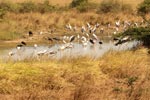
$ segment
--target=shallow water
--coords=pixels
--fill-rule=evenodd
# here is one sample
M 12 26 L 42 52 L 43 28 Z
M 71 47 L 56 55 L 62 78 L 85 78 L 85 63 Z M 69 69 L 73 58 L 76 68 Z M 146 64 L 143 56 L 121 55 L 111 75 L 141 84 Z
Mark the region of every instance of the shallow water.
M 23 47 L 19 50 L 15 48 L 8 49 L 4 50 L 3 54 L 0 55 L 0 58 L 4 60 L 11 60 L 9 59 L 16 61 L 21 61 L 27 59 L 35 58 L 38 59 L 42 59 L 42 56 L 45 56 L 50 59 L 58 59 L 58 60 L 66 57 L 70 58 L 81 57 L 87 56 L 93 58 L 91 59 L 96 59 L 102 56 L 106 53 L 111 50 L 112 51 L 118 51 L 129 50 L 137 46 L 137 45 L 141 43 L 137 41 L 131 41 L 133 42 L 129 42 L 116 46 L 115 46 L 113 42 L 108 42 L 101 44 L 103 45 L 98 44 L 98 43 L 93 45 L 90 43 L 85 47 L 84 48 L 82 44 L 74 43 L 72 48 L 68 48 L 63 50 L 60 50 L 60 47 L 65 45 L 63 44 L 56 44 L 50 47 L 45 45 L 41 45 L 36 47 L 30 46 Z M 10 57 L 9 52 L 13 53 L 13 55 L 11 55 Z

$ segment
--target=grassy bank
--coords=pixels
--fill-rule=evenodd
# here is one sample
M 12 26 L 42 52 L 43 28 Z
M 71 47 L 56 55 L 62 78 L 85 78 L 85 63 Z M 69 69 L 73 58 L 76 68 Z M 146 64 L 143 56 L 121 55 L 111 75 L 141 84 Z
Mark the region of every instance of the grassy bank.
M 139 49 L 141 50 L 134 51 L 114 52 L 110 52 L 103 57 L 97 60 L 93 60 L 89 58 L 84 57 L 84 58 L 75 59 L 71 60 L 66 59 L 59 61 L 34 61 L 12 62 L 6 62 L 8 63 L 1 62 L 0 65 L 0 95 L 1 99 L 8 100 L 27 100 L 25 99 L 34 100 L 32 99 L 41 100 L 98 100 L 96 99 L 103 100 L 110 100 L 114 99 L 121 100 L 146 100 L 150 99 L 149 96 L 150 92 L 149 89 L 149 70 L 149 66 L 148 64 L 149 60 L 146 49 Z
M 140 21 L 143 19 L 135 14 L 136 15 L 134 15 L 126 13 L 117 13 L 114 17 L 114 13 L 102 14 L 98 14 L 93 12 L 79 13 L 75 11 L 66 11 L 64 12 L 57 12 L 41 14 L 42 13 L 26 13 L 22 14 L 8 13 L 6 14 L 4 19 L 0 22 L 0 40 L 13 40 L 18 38 L 22 38 L 25 34 L 26 35 L 29 30 L 31 30 L 34 32 L 47 31 L 52 29 L 56 29 L 56 33 L 59 35 L 66 34 L 64 33 L 70 34 L 68 31 L 67 33 L 64 27 L 65 27 L 65 25 L 69 23 L 74 26 L 75 25 L 78 27 L 80 27 L 88 22 L 90 22 L 94 24 L 97 22 L 99 22 L 102 26 L 100 27 L 106 27 L 104 26 L 108 23 L 110 23 L 113 25 L 115 24 L 115 20 L 119 18 L 122 21 L 130 19 L 129 21 Z

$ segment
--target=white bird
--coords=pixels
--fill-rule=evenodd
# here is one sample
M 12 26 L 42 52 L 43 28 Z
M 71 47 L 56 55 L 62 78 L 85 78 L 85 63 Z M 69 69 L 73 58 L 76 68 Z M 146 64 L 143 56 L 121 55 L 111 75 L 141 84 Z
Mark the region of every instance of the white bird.
M 120 20 L 115 22 L 116 27 L 119 27 L 120 25 Z
M 138 23 L 134 22 L 136 23 L 134 23 L 135 27 L 138 27 Z
M 65 47 L 66 48 L 73 48 L 74 47 L 72 43 L 68 43 Z
M 95 26 L 92 30 L 92 32 L 96 32 L 96 28 L 97 29 Z
M 98 39 L 97 35 L 93 33 L 94 34 L 92 34 L 95 39 L 98 40 Z
M 87 41 L 86 37 L 82 36 L 81 39 L 83 41 Z
M 38 34 L 42 35 L 43 33 L 43 31 L 39 31 L 41 32 Z
M 83 25 L 81 28 L 81 32 L 83 33 L 87 30 L 86 29 Z
M 117 26 L 115 29 L 118 33 L 119 29 Z
M 10 56 L 13 56 L 15 53 L 11 51 L 7 54 Z
M 70 24 L 68 25 L 70 30 L 72 30 L 72 26 Z
M 112 33 L 115 35 L 118 33 L 115 31 Z
M 34 48 L 36 49 L 37 48 L 37 44 L 34 44 Z
M 80 39 L 80 35 L 78 33 L 77 38 Z
M 83 47 L 87 47 L 88 43 L 88 41 L 82 41 L 82 45 Z
M 53 55 L 57 53 L 58 52 L 51 50 L 53 51 L 49 51 L 45 54 L 48 54 Z
M 89 39 L 89 34 L 87 33 L 86 34 L 86 35 Z
M 100 25 L 99 23 L 96 23 L 95 27 L 96 26 L 97 29 Z
M 87 21 L 87 26 L 89 30 L 91 27 L 91 26 Z
M 100 33 L 104 33 L 104 28 L 101 28 L 100 31 Z
M 72 30 L 72 27 L 69 23 L 67 26 L 66 24 L 66 29 L 71 30 Z
M 60 46 L 58 50 L 63 50 L 67 48 L 65 47 L 67 46 L 63 45 L 61 46 Z
M 77 31 L 77 26 L 74 26 L 73 29 L 75 31 Z
M 67 43 L 63 38 L 63 43 L 66 44 Z
M 47 51 L 48 50 L 45 50 L 37 52 L 37 56 L 38 55 L 41 56 L 39 55 L 44 55 Z
M 111 26 L 110 22 L 107 26 L 109 29 Z
M 16 47 L 18 51 L 19 50 L 22 48 L 19 46 Z

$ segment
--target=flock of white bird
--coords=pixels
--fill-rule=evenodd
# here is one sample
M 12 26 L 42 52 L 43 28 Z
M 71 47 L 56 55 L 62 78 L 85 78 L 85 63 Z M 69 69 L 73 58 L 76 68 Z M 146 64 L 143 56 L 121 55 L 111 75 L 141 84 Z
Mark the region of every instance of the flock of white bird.
M 136 41 L 128 42 L 132 40 L 130 37 L 116 38 L 112 39 L 105 43 L 99 36 L 105 34 L 107 30 L 113 30 L 112 32 L 114 35 L 120 32 L 122 32 L 126 30 L 130 27 L 137 27 L 146 25 L 147 24 L 142 21 L 143 22 L 132 22 L 126 21 L 122 22 L 119 20 L 117 20 L 112 26 L 111 23 L 107 23 L 107 24 L 105 27 L 97 23 L 93 25 L 89 23 L 87 23 L 84 25 L 80 27 L 74 26 L 70 24 L 65 25 L 65 29 L 68 33 L 69 32 L 74 34 L 70 36 L 68 35 L 67 37 L 67 35 L 56 37 L 50 35 L 56 31 L 54 30 L 53 30 L 46 32 L 39 32 L 39 35 L 50 33 L 48 37 L 46 37 L 46 40 L 52 43 L 54 45 L 50 47 L 48 46 L 41 46 L 37 44 L 34 44 L 34 46 L 28 46 L 26 42 L 23 41 L 16 46 L 16 48 L 11 49 L 8 54 L 9 58 L 17 59 L 21 60 L 33 57 L 39 58 L 42 56 L 46 55 L 50 57 L 57 58 L 62 58 L 67 56 L 72 57 L 76 55 L 81 56 L 90 54 L 95 56 L 103 54 L 105 52 L 111 50 L 125 50 L 130 49 L 136 46 L 136 45 L 140 43 Z M 29 37 L 33 37 L 35 33 L 31 31 L 29 31 L 28 34 Z

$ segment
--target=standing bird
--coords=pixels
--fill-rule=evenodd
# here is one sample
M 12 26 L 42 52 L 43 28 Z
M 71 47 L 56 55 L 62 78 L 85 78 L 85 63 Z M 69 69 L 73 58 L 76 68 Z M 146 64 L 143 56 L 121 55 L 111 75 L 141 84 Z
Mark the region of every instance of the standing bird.
M 73 31 L 76 32 L 77 31 L 77 27 L 76 24 L 73 28 Z
M 98 39 L 97 35 L 93 33 L 94 34 L 92 34 L 95 39 L 98 40 Z
M 17 51 L 18 50 L 22 49 L 20 48 L 24 46 L 22 44 L 18 44 L 16 47 Z
M 103 44 L 103 42 L 101 41 L 99 41 L 99 44 Z
M 122 44 L 131 40 L 131 38 L 127 36 L 121 39 L 118 39 L 117 43 L 115 43 L 115 46 L 119 46 L 117 45 Z
M 120 21 L 121 20 L 115 22 L 116 27 L 120 27 Z
M 15 53 L 11 51 L 7 54 L 10 56 L 13 56 Z
M 36 49 L 37 48 L 37 44 L 34 44 L 34 48 Z
M 95 27 L 96 25 L 96 28 L 99 28 L 100 24 L 98 23 L 96 23 Z
M 81 32 L 83 33 L 87 30 L 86 29 L 83 25 L 81 28 Z
M 87 28 L 90 29 L 91 27 L 90 23 L 87 22 Z
M 31 31 L 28 32 L 29 36 L 33 36 L 33 32 Z
M 104 33 L 104 28 L 101 28 L 100 31 L 100 33 Z

